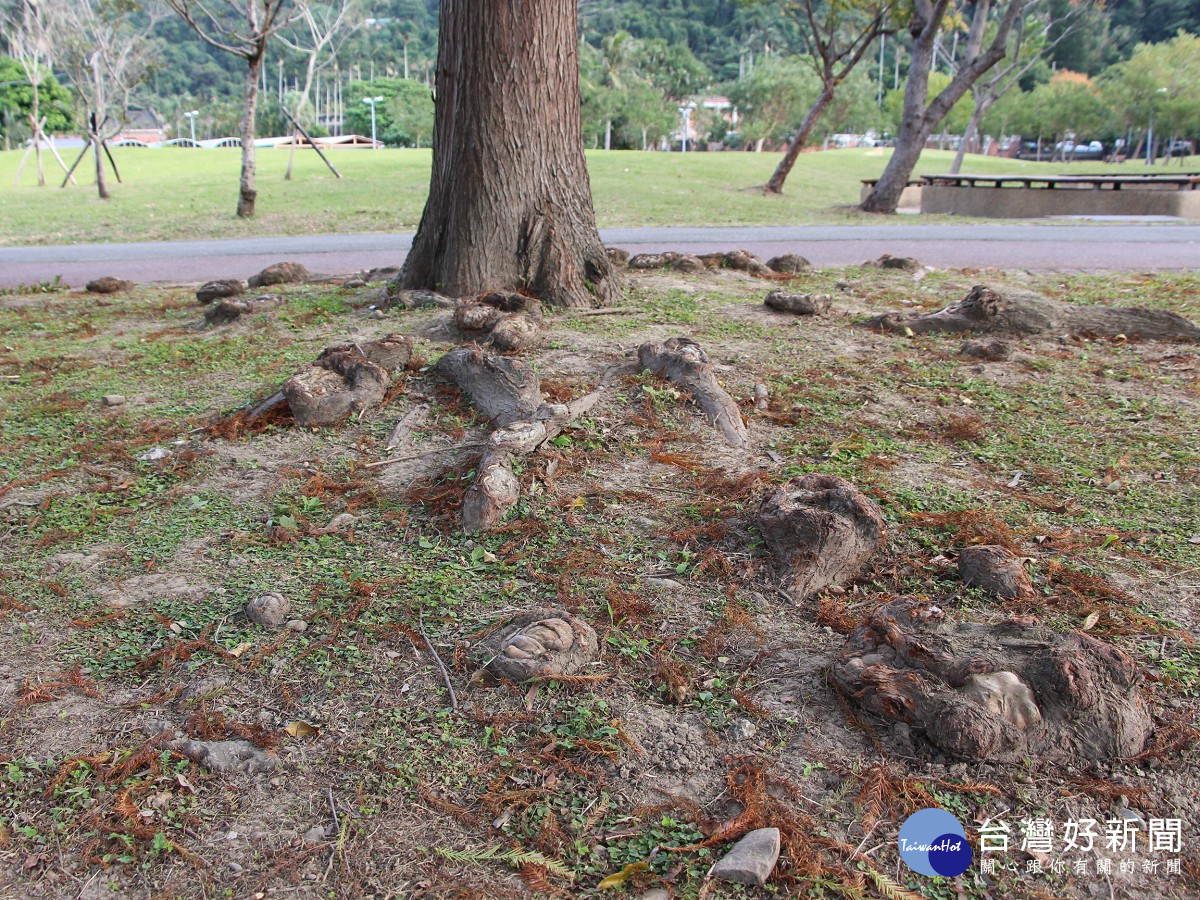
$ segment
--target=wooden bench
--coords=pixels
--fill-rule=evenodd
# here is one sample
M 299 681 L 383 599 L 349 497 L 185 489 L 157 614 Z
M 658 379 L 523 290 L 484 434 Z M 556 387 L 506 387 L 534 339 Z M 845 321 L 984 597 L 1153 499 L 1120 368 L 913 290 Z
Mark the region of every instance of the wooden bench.
M 1016 175 L 966 175 L 956 174 L 920 176 L 918 183 L 923 186 L 931 185 L 953 187 L 988 187 L 996 189 L 1012 186 L 1025 189 L 1054 190 L 1061 187 L 1119 191 L 1126 187 L 1152 187 L 1156 188 L 1173 187 L 1178 190 L 1200 190 L 1200 173 L 1186 173 L 1173 175 L 1056 175 L 1038 176 Z

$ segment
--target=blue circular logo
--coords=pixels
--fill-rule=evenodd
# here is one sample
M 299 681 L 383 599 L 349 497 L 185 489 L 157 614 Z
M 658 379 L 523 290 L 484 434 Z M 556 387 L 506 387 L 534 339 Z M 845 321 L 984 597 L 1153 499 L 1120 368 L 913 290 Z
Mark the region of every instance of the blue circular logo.
M 955 816 L 944 810 L 936 808 L 928 808 L 919 811 L 908 818 L 901 827 L 898 843 L 900 857 L 910 869 L 922 875 L 954 877 L 963 874 L 972 862 L 972 852 L 967 840 L 965 829 Z

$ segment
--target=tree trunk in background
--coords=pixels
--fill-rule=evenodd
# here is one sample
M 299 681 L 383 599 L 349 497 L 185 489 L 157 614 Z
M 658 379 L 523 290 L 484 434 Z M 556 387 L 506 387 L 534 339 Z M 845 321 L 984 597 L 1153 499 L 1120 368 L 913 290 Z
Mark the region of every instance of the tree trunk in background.
M 42 131 L 40 125 L 41 119 L 39 105 L 39 86 L 31 83 L 32 103 L 32 112 L 30 116 L 31 128 L 34 144 L 37 178 L 37 184 L 40 188 L 45 186 L 45 180 L 41 144 Z
M 927 140 L 933 130 L 980 77 L 1006 55 L 1008 38 L 1014 23 L 1026 7 L 1028 0 L 996 0 L 997 8 L 1004 11 L 993 32 L 987 31 L 992 0 L 977 0 L 974 5 L 969 30 L 968 46 L 962 63 L 947 86 L 931 102 L 926 99 L 935 43 L 950 0 L 936 0 L 935 4 L 917 3 L 909 29 L 912 37 L 910 65 L 904 100 L 904 107 L 895 150 L 880 179 L 861 206 L 864 211 L 893 214 Z M 984 49 L 984 37 L 990 33 L 991 43 Z
M 984 98 L 977 98 L 971 117 L 962 137 L 954 160 L 949 170 L 950 174 L 959 174 L 969 142 L 974 138 L 978 132 L 980 122 L 990 105 Z
M 925 139 L 932 130 L 933 124 L 926 124 L 925 109 L 929 76 L 933 59 L 933 41 L 921 41 L 919 36 L 915 34 L 910 51 L 910 60 L 901 121 L 895 148 L 883 173 L 861 208 L 868 212 L 894 213 L 904 190 L 924 148 Z
M 245 86 L 243 115 L 241 132 L 242 157 L 239 196 L 237 211 L 237 217 L 250 218 L 254 216 L 256 199 L 255 178 L 256 165 L 255 154 L 255 120 L 259 89 L 259 79 L 263 56 L 247 58 L 247 72 Z
M 834 87 L 827 84 L 808 112 L 789 148 L 764 188 L 765 192 L 781 194 L 784 183 L 799 155 L 805 146 L 820 116 L 834 97 Z
M 443 0 L 441 7 L 433 161 L 429 196 L 415 240 L 399 279 L 404 287 L 436 290 L 457 297 L 489 291 L 527 290 L 549 304 L 567 307 L 602 306 L 620 299 L 620 279 L 610 264 L 596 228 L 581 132 L 575 0 Z
M 103 200 L 110 199 L 111 195 L 107 188 L 106 175 L 103 162 L 101 138 L 98 129 L 90 131 L 89 135 L 94 153 L 97 190 L 99 198 Z

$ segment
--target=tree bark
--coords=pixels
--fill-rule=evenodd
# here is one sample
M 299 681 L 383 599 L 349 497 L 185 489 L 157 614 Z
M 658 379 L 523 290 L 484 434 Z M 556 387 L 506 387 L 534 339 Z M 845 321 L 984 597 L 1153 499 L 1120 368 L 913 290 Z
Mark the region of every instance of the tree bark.
M 241 131 L 242 157 L 237 217 L 252 218 L 255 213 L 256 192 L 255 185 L 256 162 L 255 157 L 255 118 L 258 99 L 260 71 L 262 67 L 263 54 L 247 57 L 247 72 L 245 85 L 243 117 Z
M 834 85 L 827 83 L 818 97 L 811 107 L 802 123 L 798 132 L 764 189 L 766 192 L 778 194 L 782 193 L 784 183 L 804 147 L 820 116 L 834 97 Z
M 414 243 L 399 279 L 402 287 L 433 290 L 459 297 L 494 291 L 526 290 L 553 305 L 568 307 L 604 306 L 620 299 L 619 276 L 610 264 L 596 229 L 581 133 L 575 0 L 445 0 L 441 6 L 433 165 L 429 196 Z
M 925 139 L 933 126 L 926 126 L 924 113 L 928 87 L 928 81 L 933 59 L 933 42 L 920 39 L 924 36 L 915 34 L 910 50 L 910 60 L 900 127 L 893 153 L 884 171 L 861 208 L 868 212 L 894 213 L 913 170 L 916 166 L 924 147 Z
M 45 186 L 45 179 L 41 146 L 42 131 L 39 123 L 41 119 L 39 109 L 39 86 L 31 83 L 32 99 L 32 112 L 30 116 L 33 137 L 37 178 L 37 184 L 40 188 Z
M 96 181 L 99 198 L 103 200 L 111 199 L 107 186 L 102 154 L 101 137 L 98 129 L 93 130 L 90 134 L 95 160 Z

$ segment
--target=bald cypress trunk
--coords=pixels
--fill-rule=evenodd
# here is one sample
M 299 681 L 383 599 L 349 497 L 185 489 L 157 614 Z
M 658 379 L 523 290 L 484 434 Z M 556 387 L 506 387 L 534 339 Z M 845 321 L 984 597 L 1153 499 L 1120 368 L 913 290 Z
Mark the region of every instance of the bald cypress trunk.
M 581 307 L 605 305 L 620 298 L 619 277 L 608 260 L 596 229 L 581 134 L 575 0 L 444 0 L 441 6 L 433 164 L 429 196 L 418 231 L 400 278 L 404 287 L 436 290 L 457 297 L 489 291 L 525 290 L 556 306 Z

